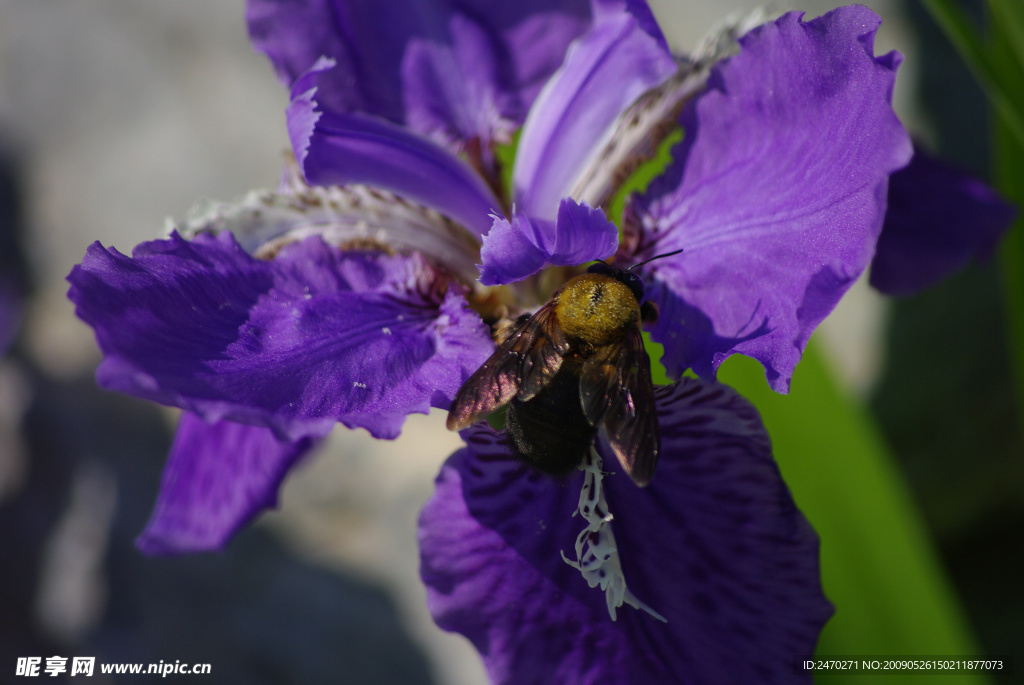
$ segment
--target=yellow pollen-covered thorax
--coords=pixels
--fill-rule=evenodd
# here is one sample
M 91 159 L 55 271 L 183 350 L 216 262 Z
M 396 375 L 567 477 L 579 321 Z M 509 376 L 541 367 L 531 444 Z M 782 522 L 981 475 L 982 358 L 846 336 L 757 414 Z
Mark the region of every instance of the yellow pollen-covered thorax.
M 640 324 L 640 306 L 630 288 L 617 279 L 602 274 L 583 274 L 568 281 L 559 294 L 555 312 L 562 330 L 569 337 L 583 340 L 594 346 L 606 345 L 621 339 L 627 330 Z

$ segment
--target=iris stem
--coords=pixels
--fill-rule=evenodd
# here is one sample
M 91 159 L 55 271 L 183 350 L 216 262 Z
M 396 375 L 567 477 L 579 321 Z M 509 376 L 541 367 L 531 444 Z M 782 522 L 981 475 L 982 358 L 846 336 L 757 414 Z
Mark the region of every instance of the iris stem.
M 1009 131 L 1020 144 L 1024 146 L 1024 103 L 1013 97 L 1002 77 L 1004 76 L 991 51 L 972 21 L 954 0 L 920 0 L 931 14 L 973 74 Z M 992 4 L 1001 0 L 991 0 Z
M 921 0 L 971 71 L 987 96 L 994 113 L 992 129 L 993 176 L 996 186 L 1004 196 L 1016 204 L 1024 218 L 1024 5 L 1018 0 L 988 0 L 989 24 L 984 34 L 977 28 L 955 0 Z M 1008 348 L 1015 380 L 1018 426 L 1024 432 L 1024 219 L 1019 218 L 1002 243 L 999 256 Z
M 1019 431 L 1024 431 L 1024 142 L 1017 137 L 1002 114 L 996 111 L 992 127 L 993 177 L 1000 192 L 1014 203 L 1021 213 L 1002 244 L 999 255 L 1009 354 L 1014 373 Z M 1011 97 L 1018 102 L 1024 102 L 1024 6 L 1003 9 L 1001 13 L 995 13 L 996 6 L 1003 4 L 1002 0 L 992 0 L 991 42 L 993 59 L 1001 79 Z

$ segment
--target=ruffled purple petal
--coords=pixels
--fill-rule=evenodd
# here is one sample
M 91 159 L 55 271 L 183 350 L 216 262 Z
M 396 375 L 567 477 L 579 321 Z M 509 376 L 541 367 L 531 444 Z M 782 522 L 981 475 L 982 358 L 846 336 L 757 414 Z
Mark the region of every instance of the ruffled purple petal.
M 361 112 L 382 117 L 440 141 L 499 140 L 520 124 L 542 85 L 561 63 L 567 45 L 591 24 L 591 9 L 587 0 L 529 0 L 513 2 L 482 2 L 471 0 L 381 0 L 377 2 L 344 2 L 340 0 L 295 0 L 286 3 L 269 0 L 249 0 L 247 16 L 252 43 L 269 57 L 279 76 L 289 87 L 322 56 L 334 59 L 339 66 L 324 79 L 319 100 L 324 110 L 339 113 Z
M 491 230 L 485 237 L 481 248 L 480 283 L 488 286 L 514 282 L 539 271 L 544 267 L 547 256 L 541 246 L 545 236 L 556 233 L 555 222 L 532 219 L 526 215 L 516 212 L 510 220 L 495 214 Z
M 341 252 L 314 238 L 285 246 L 273 261 L 257 260 L 244 252 L 229 232 L 214 237 L 201 235 L 188 242 L 177 235 L 137 246 L 131 258 L 95 243 L 69 277 L 77 314 L 93 327 L 105 357 L 96 374 L 101 386 L 193 411 L 212 422 L 227 419 L 270 427 L 281 439 L 292 440 L 327 430 L 335 421 L 369 430 L 375 437 L 395 438 L 407 413 L 426 413 L 430 407 L 446 407 L 463 381 L 494 351 L 488 329 L 468 307 L 458 285 L 418 256 L 390 256 L 375 252 Z
M 635 596 L 668 619 L 666 624 L 625 605 L 611 621 L 603 592 L 591 588 L 558 552 L 571 556 L 576 536 L 584 525 L 575 512 L 583 476 L 575 475 L 561 483 L 512 461 L 499 436 L 481 424 L 464 433 L 468 446 L 450 459 L 438 476 L 436 493 L 423 510 L 420 523 L 421 574 L 427 586 L 429 607 L 440 627 L 465 634 L 479 650 L 493 682 L 642 683 L 790 683 L 811 681 L 793 671 L 794 658 L 812 653 L 820 630 L 833 611 L 820 586 L 817 536 L 793 502 L 771 456 L 770 442 L 754 409 L 726 386 L 685 378 L 677 385 L 659 390 L 657 403 L 662 430 L 662 457 L 651 486 L 640 490 L 606 455 L 604 484 L 625 579 Z
M 161 555 L 221 549 L 237 531 L 264 510 L 276 506 L 278 491 L 288 471 L 324 437 L 325 432 L 307 436 L 294 441 L 281 441 L 267 428 L 225 421 L 209 424 L 196 415 L 187 412 L 182 415 L 168 462 L 165 468 L 157 501 L 151 519 L 135 543 L 146 554 Z
M 864 6 L 841 8 L 805 24 L 793 12 L 742 37 L 742 52 L 713 69 L 707 92 L 683 113 L 684 140 L 674 151 L 674 163 L 632 209 L 641 226 L 639 259 L 682 248 L 682 255 L 652 263 L 652 294 L 663 314 L 651 335 L 665 346 L 664 362 L 672 375 L 690 367 L 703 377 L 712 377 L 719 364 L 735 352 L 755 357 L 765 366 L 771 387 L 783 393 L 812 331 L 869 263 L 884 217 L 888 175 L 908 163 L 912 144 L 889 104 L 899 55 L 873 56 L 873 41 L 880 19 Z
M 887 294 L 901 296 L 911 295 L 936 284 L 963 267 L 972 259 L 984 260 L 991 256 L 1001 237 L 1011 224 L 1018 212 L 981 181 L 932 157 L 917 147 L 910 165 L 892 175 L 889 186 L 888 207 L 882 232 L 871 268 L 871 285 Z
M 607 219 L 602 211 L 566 198 L 560 204 L 557 221 L 538 220 L 517 212 L 510 221 L 496 215 L 491 231 L 484 237 L 481 252 L 481 284 L 496 285 L 514 282 L 536 273 L 546 266 L 570 266 L 608 257 L 614 253 L 618 242 L 618 228 Z
M 391 191 L 442 212 L 478 235 L 485 234 L 490 225 L 489 215 L 502 207 L 482 178 L 467 164 L 441 147 L 418 135 L 382 119 L 360 114 L 343 114 L 319 111 L 320 80 L 333 69 L 333 62 L 325 60 L 319 62 L 296 82 L 287 114 L 289 131 L 296 156 L 309 183 L 317 185 L 365 184 Z
M 401 66 L 406 108 L 405 125 L 457 150 L 467 141 L 478 138 L 488 148 L 491 142 L 509 143 L 513 132 L 523 120 L 526 110 L 515 89 L 501 89 L 502 73 L 507 67 L 486 28 L 465 13 L 452 12 L 446 28 L 447 41 L 416 39 L 410 41 Z
M 643 3 L 627 3 L 627 7 L 601 14 L 592 30 L 571 46 L 562 67 L 545 86 L 527 118 L 518 146 L 513 180 L 515 201 L 519 209 L 534 217 L 554 219 L 561 198 L 568 196 L 577 177 L 582 173 L 589 158 L 598 152 L 602 142 L 611 132 L 618 116 L 642 94 L 674 73 L 676 66 L 661 34 Z

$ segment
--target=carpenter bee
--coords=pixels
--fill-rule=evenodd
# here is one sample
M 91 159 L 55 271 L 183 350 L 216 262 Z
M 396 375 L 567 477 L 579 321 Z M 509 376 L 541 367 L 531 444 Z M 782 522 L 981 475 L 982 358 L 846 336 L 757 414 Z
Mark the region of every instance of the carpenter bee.
M 505 429 L 515 456 L 532 467 L 555 476 L 565 475 L 583 463 L 600 429 L 627 474 L 641 488 L 650 483 L 659 458 L 660 440 L 651 376 L 650 361 L 643 343 L 640 325 L 657 320 L 657 307 L 644 301 L 645 283 L 632 270 L 651 259 L 624 270 L 600 261 L 566 283 L 533 315 L 522 315 L 489 359 L 465 382 L 456 395 L 447 420 L 447 428 L 459 431 L 507 404 Z M 652 258 L 676 255 L 680 250 Z

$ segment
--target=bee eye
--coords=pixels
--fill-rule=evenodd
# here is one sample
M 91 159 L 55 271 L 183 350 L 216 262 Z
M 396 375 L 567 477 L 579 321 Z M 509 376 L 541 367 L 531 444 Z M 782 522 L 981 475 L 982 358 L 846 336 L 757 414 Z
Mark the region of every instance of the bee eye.
M 624 272 L 620 278 L 630 289 L 636 298 L 638 302 L 642 302 L 645 292 L 645 284 L 639 275 L 629 272 Z
M 603 262 L 599 261 L 587 268 L 587 273 L 592 273 L 602 275 L 613 275 L 613 269 L 614 268 Z

